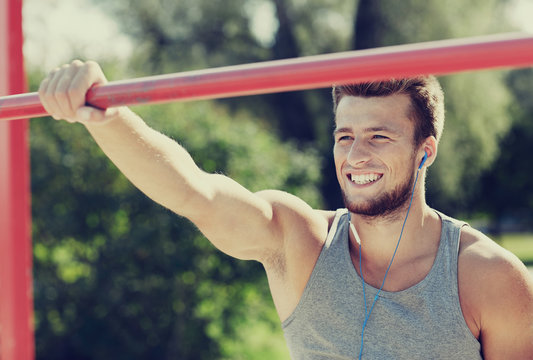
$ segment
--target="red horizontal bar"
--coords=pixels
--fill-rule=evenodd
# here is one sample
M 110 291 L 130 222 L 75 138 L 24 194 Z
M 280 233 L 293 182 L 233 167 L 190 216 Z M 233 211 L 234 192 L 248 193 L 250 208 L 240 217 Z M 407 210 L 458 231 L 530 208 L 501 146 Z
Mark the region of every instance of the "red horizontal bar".
M 141 78 L 131 80 L 111 82 L 105 85 L 93 87 L 87 94 L 87 103 L 100 108 L 116 106 L 167 102 L 179 100 L 191 100 L 219 98 L 326 87 L 337 84 L 406 77 L 429 74 L 440 75 L 464 71 L 509 67 L 525 67 L 533 65 L 533 35 L 505 34 L 464 39 L 448 40 L 388 47 L 257 63 Z M 8 120 L 23 117 L 37 117 L 47 115 L 39 101 L 37 92 L 0 98 L 0 120 Z

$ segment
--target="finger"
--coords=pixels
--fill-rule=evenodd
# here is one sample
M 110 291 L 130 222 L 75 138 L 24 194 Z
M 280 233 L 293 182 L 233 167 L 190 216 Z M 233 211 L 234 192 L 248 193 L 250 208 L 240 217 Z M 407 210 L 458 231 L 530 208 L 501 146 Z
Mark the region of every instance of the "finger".
M 72 117 L 73 118 L 66 118 L 62 120 L 64 120 L 70 123 L 75 123 L 79 122 L 76 118 Z
M 50 75 L 50 80 L 46 88 L 45 97 L 48 104 L 49 112 L 55 119 L 62 119 L 66 117 L 63 113 L 61 103 L 64 99 L 62 96 L 57 94 L 56 91 L 57 86 L 68 66 L 69 65 L 64 65 L 58 69 L 54 70 Z
M 75 66 L 79 66 L 79 71 L 75 74 L 70 83 L 69 91 L 72 95 L 71 100 L 73 108 L 76 109 L 86 104 L 86 93 L 89 88 L 99 81 L 99 77 L 92 72 L 94 71 L 88 63 L 84 64 L 78 64 Z
M 94 77 L 93 84 L 103 84 L 107 83 L 107 80 L 100 66 L 95 62 L 90 60 L 86 62 L 87 69 L 88 68 L 93 75 Z
M 84 64 L 80 60 L 75 60 L 69 65 L 64 67 L 60 78 L 56 86 L 55 93 L 56 99 L 66 119 L 74 116 L 77 109 L 85 103 L 85 98 L 86 88 L 78 88 L 74 83 L 79 73 L 82 73 Z
M 57 105 L 62 114 L 64 118 L 72 117 L 74 114 L 74 109 L 71 100 L 72 95 L 69 90 L 72 79 L 72 70 L 68 69 L 70 70 L 65 71 L 59 80 L 57 81 L 54 93 Z
M 50 86 L 52 82 L 54 76 L 57 71 L 59 71 L 59 67 L 50 72 L 48 76 L 41 82 L 38 92 L 40 99 L 41 103 L 45 109 L 47 113 L 53 116 L 57 119 L 57 117 L 53 115 L 56 107 L 55 100 L 49 91 Z
M 69 94 L 70 100 L 70 104 L 74 113 L 76 112 L 78 108 L 85 105 L 86 101 L 86 95 L 87 89 L 89 89 L 91 85 L 89 78 L 88 80 L 87 72 L 85 68 L 87 65 L 82 62 L 78 60 L 74 60 L 71 64 L 71 67 L 76 70 L 73 74 L 67 90 Z
M 76 74 L 71 83 L 70 92 L 72 92 L 72 104 L 75 109 L 86 105 L 86 97 L 87 91 L 95 85 L 105 84 L 107 81 L 103 72 L 98 64 L 92 61 L 87 61 Z

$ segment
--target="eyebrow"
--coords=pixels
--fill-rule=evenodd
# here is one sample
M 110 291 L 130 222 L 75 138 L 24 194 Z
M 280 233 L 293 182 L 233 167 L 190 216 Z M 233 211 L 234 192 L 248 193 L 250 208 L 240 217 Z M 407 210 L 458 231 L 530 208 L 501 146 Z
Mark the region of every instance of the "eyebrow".
M 362 133 L 377 132 L 381 132 L 398 133 L 389 127 L 383 126 L 378 126 L 376 127 L 370 127 L 363 129 Z M 341 133 L 352 132 L 352 129 L 347 127 L 342 127 L 344 128 L 338 128 L 334 129 L 333 134 L 334 135 Z
M 335 135 L 339 133 L 344 133 L 352 131 L 348 128 L 344 127 L 345 128 L 335 128 L 333 132 L 333 135 Z

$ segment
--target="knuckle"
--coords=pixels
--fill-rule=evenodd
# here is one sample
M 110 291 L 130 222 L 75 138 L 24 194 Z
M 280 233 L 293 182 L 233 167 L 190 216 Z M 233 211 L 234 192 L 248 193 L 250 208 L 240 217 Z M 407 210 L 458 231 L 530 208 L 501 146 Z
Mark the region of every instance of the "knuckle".
M 84 69 L 86 73 L 90 73 L 90 72 L 94 71 L 95 67 L 95 66 L 92 61 L 88 61 L 84 63 L 83 68 Z
M 38 91 L 39 95 L 44 96 L 46 94 L 46 90 L 48 85 L 50 81 L 50 79 L 49 78 L 45 78 L 40 84 Z
M 57 67 L 55 68 L 49 72 L 49 76 L 52 76 L 57 73 L 60 69 L 61 68 Z
M 87 72 L 91 74 L 96 78 L 97 78 L 101 81 L 102 79 L 106 79 L 101 68 L 99 64 L 96 62 L 92 60 L 88 60 L 85 64 L 86 66 Z
M 89 60 L 84 63 L 89 67 L 93 68 L 95 67 L 99 67 L 97 63 L 96 62 L 92 60 Z
M 78 68 L 84 65 L 84 64 L 81 60 L 77 59 L 76 59 L 71 62 L 71 66 Z

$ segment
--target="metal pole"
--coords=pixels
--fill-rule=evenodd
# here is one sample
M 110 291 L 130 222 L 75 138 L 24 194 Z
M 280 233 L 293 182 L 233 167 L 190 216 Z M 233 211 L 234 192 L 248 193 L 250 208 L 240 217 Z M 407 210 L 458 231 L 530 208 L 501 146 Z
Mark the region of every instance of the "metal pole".
M 123 81 L 111 82 L 105 85 L 95 87 L 88 92 L 87 103 L 102 108 L 116 106 L 167 102 L 181 100 L 209 99 L 326 87 L 336 84 L 430 74 L 441 75 L 463 71 L 510 67 L 524 67 L 533 65 L 533 35 L 505 34 L 490 36 L 404 45 L 267 62 L 156 76 Z M 8 120 L 20 117 L 36 117 L 46 115 L 35 92 L 11 97 L 0 98 L 0 120 Z
M 29 171 L 28 120 L 13 122 L 0 122 L 0 360 L 34 360 L 32 273 L 31 223 Z M 22 46 L 22 0 L 0 0 L 0 96 L 26 91 L 26 83 L 23 65 Z

